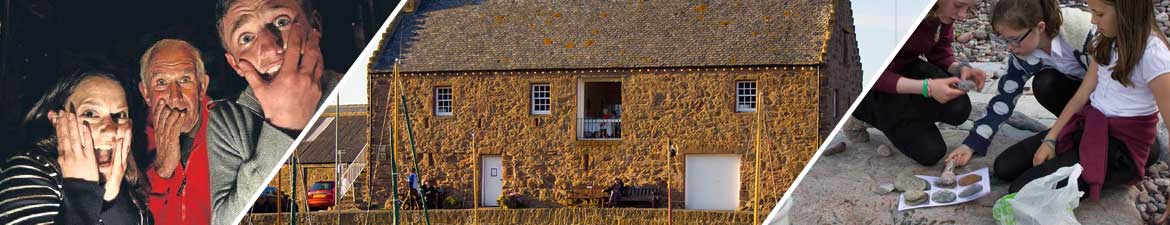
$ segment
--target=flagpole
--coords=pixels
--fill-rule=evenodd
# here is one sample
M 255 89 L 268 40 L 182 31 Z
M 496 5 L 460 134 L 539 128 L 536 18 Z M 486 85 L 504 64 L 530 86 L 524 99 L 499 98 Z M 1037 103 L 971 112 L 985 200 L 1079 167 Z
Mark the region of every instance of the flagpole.
M 756 101 L 757 106 L 756 117 L 756 138 L 754 158 L 755 158 L 754 178 L 753 199 L 753 224 L 759 224 L 759 210 L 760 166 L 760 156 L 762 123 L 761 123 L 763 111 L 762 110 L 761 98 Z M 757 85 L 757 96 L 763 97 L 762 92 Z

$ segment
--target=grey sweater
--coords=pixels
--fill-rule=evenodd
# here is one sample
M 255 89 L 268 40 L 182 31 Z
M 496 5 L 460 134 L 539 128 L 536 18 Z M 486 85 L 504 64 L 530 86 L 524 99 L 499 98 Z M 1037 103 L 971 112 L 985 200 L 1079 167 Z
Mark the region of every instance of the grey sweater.
M 212 202 L 212 224 L 235 224 L 242 211 L 252 205 L 256 197 L 269 182 L 266 178 L 282 163 L 294 140 L 299 133 L 287 131 L 276 127 L 266 121 L 264 113 L 252 89 L 247 87 L 236 101 L 217 101 L 209 111 L 208 144 Z M 343 75 L 326 69 L 322 78 L 322 98 L 318 105 L 322 104 L 337 84 Z

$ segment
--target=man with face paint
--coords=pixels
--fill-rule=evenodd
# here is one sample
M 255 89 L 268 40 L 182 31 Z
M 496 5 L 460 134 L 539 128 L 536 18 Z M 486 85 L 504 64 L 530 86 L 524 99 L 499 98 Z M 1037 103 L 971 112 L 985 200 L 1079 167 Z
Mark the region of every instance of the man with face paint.
M 208 140 L 210 153 L 212 184 L 213 224 L 231 224 L 237 221 L 241 213 L 254 197 L 267 183 L 265 179 L 282 160 L 293 140 L 307 124 L 317 109 L 324 101 L 325 94 L 331 91 L 341 77 L 338 73 L 324 70 L 319 42 L 321 37 L 320 21 L 309 0 L 220 0 L 217 8 L 218 18 L 217 26 L 227 63 L 250 84 L 236 101 L 217 102 L 212 108 Z
M 210 198 L 206 134 L 208 98 L 206 94 L 209 79 L 199 52 L 195 47 L 184 41 L 172 39 L 165 39 L 157 42 L 145 52 L 140 61 L 140 72 L 141 80 L 138 87 L 144 97 L 150 113 L 147 119 L 148 152 L 153 155 L 152 163 L 147 169 L 146 175 L 151 186 L 148 203 L 157 224 L 208 224 L 210 215 Z

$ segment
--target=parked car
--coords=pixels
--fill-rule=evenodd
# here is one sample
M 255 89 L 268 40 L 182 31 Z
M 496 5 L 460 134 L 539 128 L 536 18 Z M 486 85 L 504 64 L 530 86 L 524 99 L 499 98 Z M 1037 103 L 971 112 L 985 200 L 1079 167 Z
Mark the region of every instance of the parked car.
M 327 209 L 335 205 L 336 186 L 334 181 L 319 181 L 312 184 L 309 189 L 307 194 L 308 196 L 307 200 L 310 211 L 313 211 Z
M 280 211 L 281 212 L 288 212 L 295 208 L 295 207 L 291 200 L 289 195 L 279 192 L 276 187 L 268 186 L 264 190 L 254 204 L 252 212 L 257 213 L 272 213 Z M 277 210 L 278 204 L 279 201 L 279 210 Z

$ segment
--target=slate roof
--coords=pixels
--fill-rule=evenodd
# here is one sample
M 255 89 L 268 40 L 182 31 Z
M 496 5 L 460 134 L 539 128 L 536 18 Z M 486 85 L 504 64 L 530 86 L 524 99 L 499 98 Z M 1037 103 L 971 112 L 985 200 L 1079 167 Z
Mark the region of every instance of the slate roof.
M 685 67 L 775 65 L 820 65 L 829 33 L 835 0 L 658 1 L 620 0 L 558 1 L 513 0 L 442 0 L 420 2 L 415 13 L 400 13 L 371 62 L 371 71 L 390 71 L 395 58 L 401 58 L 402 72 L 427 72 L 563 69 Z
M 334 151 L 335 147 L 335 128 L 340 128 L 336 131 L 340 134 L 337 147 L 344 150 L 339 161 L 346 163 L 353 162 L 359 153 L 366 145 L 366 132 L 368 121 L 365 115 L 356 115 L 348 112 L 365 112 L 366 105 L 341 105 L 341 117 L 328 114 L 334 112 L 335 106 L 328 106 L 326 111 L 310 129 L 307 135 L 295 151 L 301 164 L 329 164 L 335 161 Z

